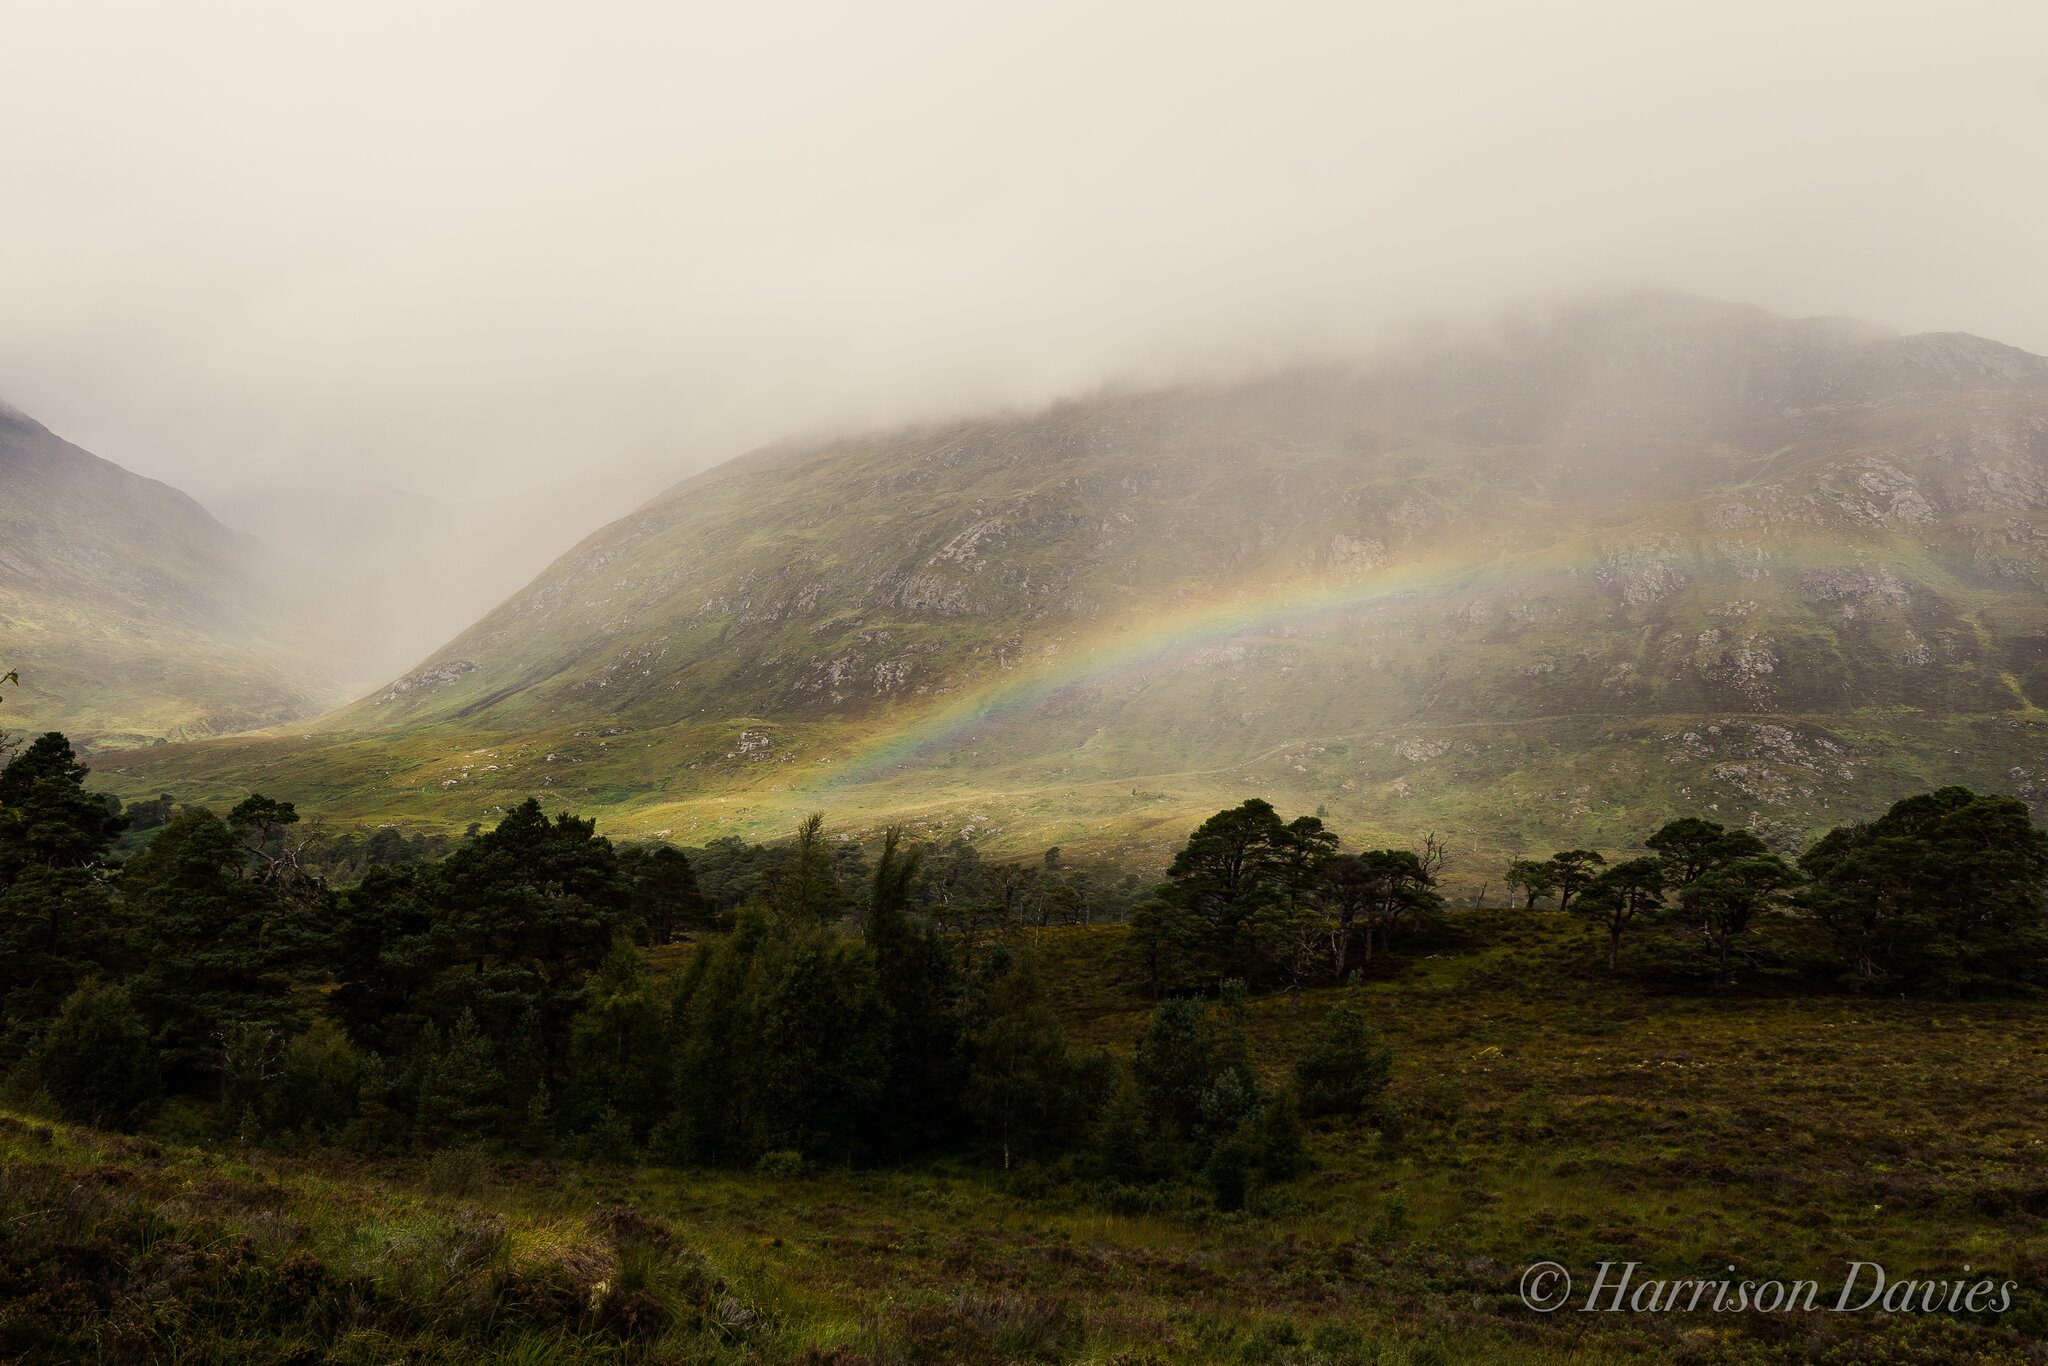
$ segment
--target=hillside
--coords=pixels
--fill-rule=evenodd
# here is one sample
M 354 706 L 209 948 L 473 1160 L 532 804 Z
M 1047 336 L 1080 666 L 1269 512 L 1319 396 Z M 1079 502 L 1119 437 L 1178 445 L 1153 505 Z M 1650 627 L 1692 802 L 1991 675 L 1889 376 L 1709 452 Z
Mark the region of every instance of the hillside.
M 269 725 L 314 714 L 336 700 L 330 684 L 341 648 L 294 614 L 288 603 L 299 586 L 284 563 L 256 539 L 227 529 L 187 495 L 74 447 L 23 414 L 0 404 L 0 657 L 23 678 L 6 715 L 10 729 L 61 728 L 102 744 L 203 736 Z
M 1327 807 L 1343 828 L 1402 838 L 1434 826 L 1464 849 L 1493 854 L 1566 839 L 1618 846 L 1673 807 L 1705 808 L 1789 837 L 1940 779 L 2034 796 L 2048 761 L 2040 709 L 2048 687 L 2048 360 L 1967 335 L 1907 336 L 1670 295 L 1604 303 L 1356 366 L 1292 371 L 1238 383 L 1092 396 L 1036 412 L 766 450 L 689 480 L 593 536 L 399 682 L 298 734 L 108 758 L 99 772 L 117 786 L 211 798 L 256 785 L 358 816 L 460 826 L 540 789 L 624 829 L 687 836 L 778 829 L 809 807 L 1008 840 L 1149 853 L 1201 812 L 1255 790 L 1292 809 Z

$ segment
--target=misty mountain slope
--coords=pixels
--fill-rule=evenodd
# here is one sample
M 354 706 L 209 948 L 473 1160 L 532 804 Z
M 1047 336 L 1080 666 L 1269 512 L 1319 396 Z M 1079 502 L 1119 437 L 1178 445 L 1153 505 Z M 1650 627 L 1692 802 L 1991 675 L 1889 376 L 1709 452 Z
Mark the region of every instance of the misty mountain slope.
M 13 409 L 0 408 L 0 657 L 23 678 L 5 716 L 10 729 L 57 727 L 104 742 L 193 737 L 274 724 L 312 714 L 335 700 L 328 685 L 338 647 L 295 618 L 287 602 L 295 585 L 284 564 L 260 542 L 225 528 L 186 494 L 82 451 Z
M 644 829 L 772 828 L 807 806 L 1078 844 L 1144 840 L 1231 795 L 1260 790 L 1359 830 L 1451 829 L 1471 845 L 1626 837 L 1631 822 L 1678 802 L 1793 830 L 1885 803 L 1924 778 L 2027 791 L 2048 766 L 2038 725 L 2048 682 L 2048 361 L 1972 336 L 1895 336 L 1841 320 L 1786 320 L 1749 308 L 1655 295 L 1600 305 L 1361 366 L 1291 372 L 1244 383 L 1095 396 L 1042 411 L 762 452 L 696 477 L 597 533 L 415 671 L 289 745 L 167 755 L 144 770 L 202 784 L 252 772 L 371 804 L 453 824 L 540 786 Z
M 227 525 L 255 533 L 285 556 L 308 584 L 306 611 L 348 637 L 358 669 L 349 680 L 351 697 L 409 669 L 526 583 L 590 530 L 645 499 L 629 476 L 584 474 L 573 482 L 446 502 L 371 481 L 313 475 L 266 483 L 247 483 L 207 496 L 207 504 Z

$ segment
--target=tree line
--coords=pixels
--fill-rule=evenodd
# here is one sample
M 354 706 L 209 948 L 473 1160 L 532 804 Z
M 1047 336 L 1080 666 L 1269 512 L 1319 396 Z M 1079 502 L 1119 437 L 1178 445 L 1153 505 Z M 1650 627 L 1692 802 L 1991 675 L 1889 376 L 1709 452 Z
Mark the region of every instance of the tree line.
M 1624 935 L 1649 935 L 1656 963 L 1694 968 L 1724 982 L 1743 964 L 1826 975 L 1852 987 L 1954 995 L 1976 989 L 1999 989 L 2039 977 L 2048 958 L 2048 839 L 2021 800 L 1950 786 L 1901 800 L 1876 820 L 1834 828 L 1791 862 L 1770 850 L 1756 834 L 1692 815 L 1671 820 L 1642 840 L 1646 853 L 1610 861 L 1593 849 L 1562 850 L 1546 860 L 1516 860 L 1505 875 L 1530 910 L 1545 900 L 1596 925 L 1605 937 L 1608 969 L 1619 970 Z M 1766 928 L 1783 931 L 1771 947 L 1761 942 Z
M 1287 1084 L 1262 1084 L 1245 1044 L 1243 984 L 1218 983 L 1217 1000 L 1165 1000 L 1127 1058 L 1074 1049 L 1049 1003 L 1028 945 L 981 929 L 1002 907 L 963 912 L 977 865 L 942 847 L 935 859 L 893 831 L 856 864 L 815 816 L 770 857 L 744 845 L 712 849 L 703 881 L 687 853 L 662 846 L 617 848 L 587 820 L 528 801 L 435 858 L 369 863 L 359 882 L 338 889 L 310 870 L 293 805 L 254 794 L 226 813 L 181 807 L 125 860 L 112 856 L 126 820 L 59 733 L 33 742 L 0 772 L 0 1054 L 11 1088 L 89 1123 L 130 1128 L 169 1107 L 216 1136 L 395 1153 L 480 1143 L 528 1151 L 784 1169 L 961 1153 L 1007 1165 L 1055 1158 L 1117 1190 L 1199 1179 L 1226 1208 L 1300 1169 L 1302 1119 L 1365 1112 L 1376 1103 L 1388 1065 L 1355 1001 L 1335 1011 Z M 680 974 L 657 974 L 646 950 L 685 933 L 697 939 Z M 1057 856 L 1041 859 L 1030 885 L 1051 902 L 1070 871 Z

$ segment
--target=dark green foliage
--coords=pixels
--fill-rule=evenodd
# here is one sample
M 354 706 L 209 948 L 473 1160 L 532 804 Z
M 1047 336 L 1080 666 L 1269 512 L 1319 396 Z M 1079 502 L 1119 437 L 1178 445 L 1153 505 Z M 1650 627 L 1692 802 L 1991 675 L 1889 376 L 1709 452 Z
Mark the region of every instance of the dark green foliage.
M 1244 1208 L 1255 1170 L 1260 1160 L 1259 1137 L 1255 1124 L 1248 1119 L 1235 1126 L 1211 1145 L 1202 1167 L 1202 1175 L 1218 1208 L 1227 1212 Z
M 1555 896 L 1559 887 L 1554 865 L 1544 861 L 1521 859 L 1510 863 L 1505 875 L 1505 885 L 1525 895 L 1525 909 L 1534 910 L 1537 901 Z
M 1568 911 L 1573 897 L 1593 879 L 1598 868 L 1605 864 L 1605 857 L 1595 851 L 1586 849 L 1574 849 L 1554 854 L 1549 861 L 1551 884 L 1555 889 L 1559 911 Z
M 404 1052 L 430 1018 L 426 990 L 451 959 L 457 945 L 439 926 L 439 870 L 420 866 L 372 869 L 357 886 L 341 894 L 330 934 L 330 964 L 339 983 L 329 1005 L 356 1044 L 394 1057 Z
M 1326 860 L 1322 869 L 1323 895 L 1334 911 L 1335 975 L 1340 983 L 1348 977 L 1354 946 L 1362 944 L 1362 960 L 1370 964 L 1377 949 L 1390 946 L 1407 927 L 1436 919 L 1442 908 L 1442 898 L 1435 890 L 1434 859 L 1410 850 L 1374 850 L 1352 855 L 1337 855 Z
M 183 811 L 123 868 L 119 886 L 123 905 L 134 927 L 136 958 L 140 968 L 131 985 L 136 1005 L 153 1025 L 171 1084 L 187 1088 L 220 1071 L 219 1042 L 245 1025 L 277 1026 L 289 1013 L 289 982 L 282 965 L 292 940 L 286 922 L 288 909 L 274 888 L 244 877 L 245 850 L 228 826 L 203 807 Z
M 1624 861 L 1604 869 L 1581 894 L 1573 910 L 1601 926 L 1609 935 L 1609 970 L 1618 968 L 1619 946 L 1623 932 L 1631 923 L 1662 907 L 1666 880 L 1666 865 L 1657 858 L 1643 857 Z
M 595 1128 L 607 1114 L 626 1127 L 635 1141 L 642 1141 L 669 1112 L 671 1070 L 668 1004 L 657 991 L 639 954 L 622 939 L 586 985 L 584 1006 L 571 1025 L 562 1112 L 572 1132 Z
M 1160 995 L 1212 990 L 1227 977 L 1251 973 L 1263 980 L 1285 973 L 1284 962 L 1272 961 L 1273 936 L 1261 936 L 1260 925 L 1273 908 L 1301 905 L 1317 890 L 1323 862 L 1333 853 L 1338 840 L 1313 816 L 1285 823 L 1266 800 L 1254 798 L 1206 819 L 1170 864 L 1167 881 L 1130 913 L 1131 930 L 1125 952 L 1144 974 L 1149 989 Z
M 307 1030 L 291 1039 L 283 1048 L 269 1105 L 268 1122 L 274 1131 L 291 1133 L 305 1140 L 332 1141 L 339 1139 L 358 1115 L 366 1063 L 341 1030 L 328 1020 L 316 1020 Z
M 764 884 L 775 861 L 774 851 L 763 845 L 751 843 L 736 836 L 725 836 L 711 841 L 701 849 L 687 851 L 695 881 L 715 912 L 726 913 L 753 899 Z
M 1076 1067 L 1059 1021 L 1043 997 L 1036 970 L 1027 958 L 1002 953 L 992 960 L 979 979 L 967 1037 L 969 1062 L 965 1093 L 966 1108 L 984 1137 L 1000 1149 L 1006 1169 L 1015 1156 L 1044 1156 L 1073 1134 L 1081 1118 L 1081 1100 Z
M 733 934 L 697 955 L 679 988 L 673 1010 L 674 1065 L 673 1090 L 675 1111 L 665 1128 L 665 1144 L 678 1156 L 710 1163 L 734 1163 L 759 1154 L 751 1129 L 756 1102 L 752 1061 L 757 1044 L 752 995 L 768 933 L 765 912 L 747 907 L 738 914 Z
M 888 1062 L 880 1105 L 883 1150 L 897 1156 L 941 1146 L 957 1135 L 960 1125 L 964 1062 L 958 979 L 951 951 L 930 927 L 921 930 L 910 920 L 914 892 L 922 859 L 916 851 L 903 851 L 900 830 L 890 829 L 874 867 L 863 936 L 874 963 L 879 995 L 887 1016 L 885 1048 Z
M 1256 1077 L 1251 1068 L 1241 1018 L 1241 985 L 1232 983 L 1221 1006 L 1213 1007 L 1193 998 L 1176 998 L 1160 1003 L 1133 1054 L 1132 1069 L 1156 1132 L 1170 1145 L 1187 1145 L 1203 1155 L 1254 1111 L 1260 1101 Z
M 1666 884 L 1681 888 L 1690 886 L 1715 868 L 1743 859 L 1760 856 L 1769 852 L 1761 840 L 1746 830 L 1730 831 L 1719 823 L 1696 817 L 1683 817 L 1669 822 L 1643 841 L 1645 846 L 1655 852 L 1664 866 Z
M 1139 1039 L 1131 1065 L 1151 1117 L 1177 1135 L 1192 1134 L 1200 1119 L 1202 1098 L 1219 1068 L 1216 1044 L 1207 1006 L 1195 997 L 1173 997 L 1157 1005 L 1145 1034 Z
M 551 822 L 531 797 L 488 832 L 462 846 L 438 867 L 434 933 L 445 947 L 439 972 L 426 989 L 436 1018 L 444 1021 L 465 1010 L 490 1037 L 510 1037 L 530 1012 L 538 1018 L 534 1031 L 546 1057 L 558 1052 L 583 979 L 602 962 L 617 935 L 629 927 L 629 894 L 609 841 L 595 835 L 594 823 L 563 813 Z
M 838 919 L 847 909 L 848 899 L 836 873 L 835 856 L 824 839 L 822 815 L 814 814 L 806 819 L 769 883 L 768 903 L 777 916 L 791 923 L 806 921 L 826 922 Z
M 118 971 L 128 960 L 119 914 L 100 869 L 29 865 L 0 892 L 0 1012 L 0 1039 L 9 1055 L 37 1021 L 48 1018 L 70 992 L 91 973 Z
M 595 835 L 592 823 L 564 814 L 551 821 L 531 798 L 489 831 L 467 842 L 441 863 L 376 871 L 343 897 L 333 936 L 338 1012 L 359 1044 L 392 1054 L 405 1053 L 427 1023 L 446 1034 L 466 1012 L 483 1036 L 508 1043 L 517 1038 L 537 1079 L 558 1075 L 571 1019 L 581 1004 L 583 985 L 632 922 L 630 891 L 609 841 Z
M 1370 1024 L 1361 989 L 1354 986 L 1326 1013 L 1297 1062 L 1295 1074 L 1301 1113 L 1311 1117 L 1352 1117 L 1364 1114 L 1382 1095 L 1391 1072 L 1392 1052 L 1380 1044 Z
M 846 1162 L 871 1153 L 878 1106 L 887 1072 L 886 1017 L 871 959 L 858 947 L 811 928 L 800 928 L 766 945 L 760 994 L 755 1005 L 757 1102 L 752 1125 L 757 1151 L 790 1149 L 818 1159 Z
M 1301 1121 L 1301 1105 L 1299 1092 L 1291 1085 L 1269 1097 L 1259 1110 L 1257 1140 L 1261 1173 L 1267 1181 L 1284 1182 L 1298 1177 L 1307 1166 L 1306 1144 Z
M 162 1081 L 157 1053 L 147 1024 L 133 1008 L 125 989 L 90 981 L 68 997 L 43 1034 L 34 1058 L 35 1075 L 59 1111 L 75 1121 L 125 1130 L 140 1122 L 159 1098 Z
M 2011 981 L 2038 971 L 2048 950 L 2048 917 L 2044 917 L 2043 886 L 2048 877 L 2048 835 L 2035 826 L 2025 805 L 2011 797 L 1981 796 L 1964 787 L 1949 787 L 1899 802 L 1877 821 L 1835 829 L 1798 860 L 1814 884 L 1796 899 L 1824 930 L 1848 980 L 1859 986 L 1931 987 L 1952 995 L 1977 982 Z
M 253 865 L 252 877 L 257 881 L 282 887 L 292 886 L 301 880 L 298 865 L 299 847 L 290 841 L 290 828 L 298 823 L 299 817 L 294 804 L 269 798 L 259 794 L 251 794 L 229 812 L 227 824 L 241 840 Z
M 1152 1129 L 1143 1089 L 1128 1065 L 1120 1065 L 1095 1127 L 1092 1146 L 1103 1173 L 1112 1180 L 1133 1185 L 1151 1179 L 1157 1171 Z
M 128 830 L 136 832 L 158 829 L 169 822 L 175 814 L 176 802 L 170 793 L 164 793 L 155 798 L 146 799 L 126 804 L 123 811 Z
M 269 1114 L 282 1062 L 284 1043 L 279 1031 L 264 1024 L 242 1023 L 227 1031 L 221 1040 L 219 1061 L 221 1104 L 218 1116 L 224 1133 L 254 1142 L 272 1133 Z
M 435 832 L 406 833 L 386 825 L 371 832 L 309 833 L 299 846 L 297 858 L 300 870 L 335 887 L 352 887 L 375 871 L 440 860 L 455 848 L 455 841 L 446 835 Z
M 1712 961 L 1717 980 L 1727 980 L 1744 943 L 1760 917 L 1801 881 L 1799 872 L 1774 855 L 1767 854 L 1736 859 L 1713 867 L 1680 890 L 1680 911 L 1684 923 L 1696 934 Z
M 650 846 L 630 846 L 618 852 L 620 872 L 628 882 L 635 943 L 658 945 L 669 943 L 682 934 L 712 929 L 716 917 L 711 903 L 700 890 L 689 859 L 680 851 L 666 844 Z
M 52 731 L 38 738 L 0 770 L 0 885 L 7 883 L 25 866 L 82 867 L 98 863 L 125 825 L 117 800 L 85 791 L 84 781 L 90 770 L 79 762 L 66 736 Z
M 733 935 L 699 955 L 678 991 L 674 1012 L 674 1111 L 662 1128 L 661 1144 L 700 1162 L 750 1162 L 765 1152 L 788 1149 L 826 1162 L 866 1159 L 879 1145 L 878 1107 L 892 1069 L 888 1043 L 890 1015 L 880 995 L 873 954 L 865 944 L 839 938 L 806 910 L 793 919 L 748 907 L 740 912 Z
M 40 736 L 0 771 L 0 1043 L 10 1055 L 29 1026 L 50 1016 L 88 973 L 116 971 L 122 966 L 124 939 L 107 886 L 107 853 L 125 824 L 114 800 L 85 790 L 87 771 L 60 733 Z
M 506 1109 L 502 1080 L 490 1040 L 480 1031 L 474 1018 L 465 1011 L 445 1038 L 437 1027 L 428 1025 L 414 1044 L 410 1061 L 417 1109 L 415 1134 L 422 1146 L 485 1143 L 498 1137 Z

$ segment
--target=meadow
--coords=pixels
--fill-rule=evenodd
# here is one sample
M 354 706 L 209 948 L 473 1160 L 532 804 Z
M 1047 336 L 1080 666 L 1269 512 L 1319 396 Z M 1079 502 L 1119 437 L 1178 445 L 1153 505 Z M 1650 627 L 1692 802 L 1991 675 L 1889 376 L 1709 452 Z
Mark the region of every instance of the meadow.
M 798 1168 L 735 1172 L 495 1156 L 481 1148 L 388 1160 L 192 1143 L 172 1108 L 144 1136 L 106 1136 L 10 1110 L 0 1120 L 0 1350 L 19 1360 L 177 1361 L 1454 1362 L 2037 1362 L 2048 1330 L 2048 1008 L 2030 998 L 1944 1002 L 1801 993 L 1753 982 L 1677 995 L 1608 976 L 1590 930 L 1554 912 L 1454 912 L 1436 945 L 1377 965 L 1365 992 L 1375 1026 L 1394 1050 L 1395 1123 L 1310 1127 L 1308 1175 L 1255 1190 L 1244 1212 L 1222 1213 L 1193 1185 L 1134 1190 L 1085 1184 L 1057 1162 L 1008 1170 L 951 1160 L 890 1170 Z M 1891 1278 L 1980 1274 L 2018 1283 L 2005 1314 L 1533 1313 L 1516 1293 L 1524 1266 L 1546 1258 L 1584 1275 L 1602 1261 L 1642 1263 L 1641 1275 L 1811 1278 L 1835 1287 L 1854 1260 L 1880 1263 Z M 1152 1008 L 1115 965 L 1120 926 L 1015 932 L 1039 957 L 1062 1022 L 1078 1044 L 1127 1053 Z M 1247 1025 L 1260 1072 L 1280 1077 L 1337 992 L 1255 997 Z M 655 971 L 676 971 L 692 947 L 653 950 Z

